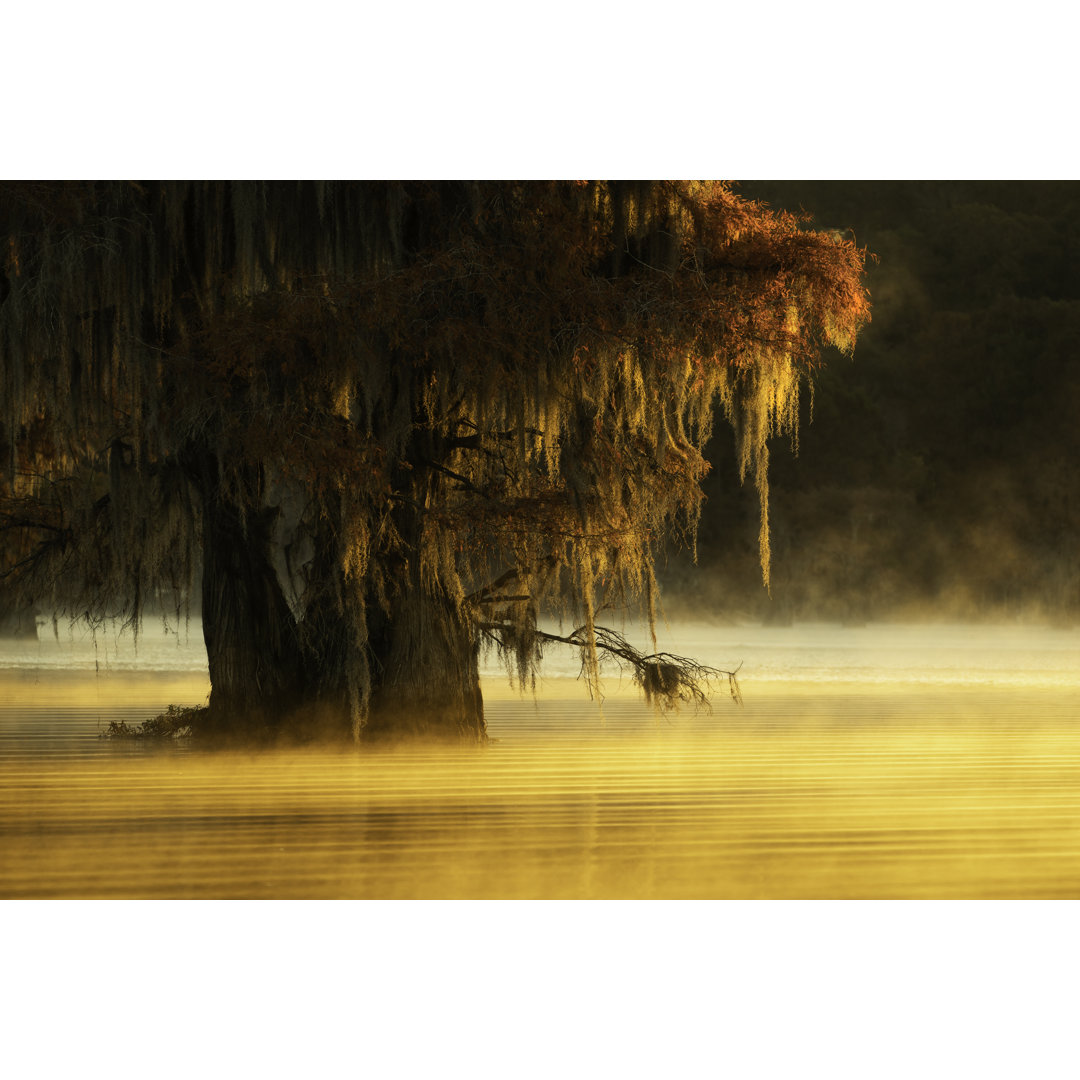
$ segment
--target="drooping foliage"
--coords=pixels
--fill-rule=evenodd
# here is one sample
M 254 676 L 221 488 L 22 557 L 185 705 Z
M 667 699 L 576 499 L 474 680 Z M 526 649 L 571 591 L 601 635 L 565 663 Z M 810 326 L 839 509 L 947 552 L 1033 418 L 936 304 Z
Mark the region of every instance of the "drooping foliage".
M 598 679 L 596 612 L 639 600 L 653 619 L 655 556 L 672 531 L 693 541 L 707 464 L 701 453 L 718 411 L 734 429 L 741 475 L 753 477 L 761 500 L 760 558 L 768 583 L 768 438 L 796 434 L 799 393 L 825 344 L 849 350 L 868 315 L 862 250 L 715 183 L 121 183 L 7 184 L 0 189 L 0 238 L 6 247 L 0 293 L 0 378 L 3 388 L 5 581 L 44 607 L 136 619 L 148 599 L 187 605 L 202 574 L 202 606 L 211 656 L 253 619 L 277 626 L 268 661 L 231 659 L 236 676 L 262 685 L 288 677 L 303 697 L 339 700 L 359 731 L 383 680 L 440 682 L 438 656 L 453 659 L 452 637 L 501 649 L 524 680 L 535 671 L 546 638 L 536 620 L 550 608 L 577 620 L 589 680 Z M 231 607 L 214 598 L 262 563 L 274 572 L 252 577 Z M 436 609 L 447 648 L 432 644 Z
M 715 604 L 750 619 L 864 622 L 868 619 L 1041 620 L 1072 626 L 1080 613 L 1080 446 L 1080 365 L 1075 361 L 1080 334 L 1080 186 L 1074 182 L 950 181 L 752 181 L 739 190 L 784 206 L 805 206 L 818 224 L 848 229 L 879 256 L 867 268 L 866 282 L 874 298 L 874 321 L 858 338 L 858 364 L 834 363 L 815 380 L 812 425 L 804 426 L 798 456 L 774 453 L 769 477 L 773 544 L 771 598 L 755 579 L 757 508 L 752 490 L 731 491 L 732 452 L 722 432 L 707 450 L 713 469 L 702 484 L 708 500 L 699 533 L 701 568 L 679 555 L 667 560 L 662 576 L 667 610 Z

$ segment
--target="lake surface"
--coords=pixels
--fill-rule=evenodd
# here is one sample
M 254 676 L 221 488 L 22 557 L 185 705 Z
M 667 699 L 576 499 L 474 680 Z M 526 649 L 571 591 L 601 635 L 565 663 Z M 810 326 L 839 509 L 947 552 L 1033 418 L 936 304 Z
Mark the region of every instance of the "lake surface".
M 798 626 L 781 629 L 684 623 L 663 633 L 659 646 L 726 668 L 740 664 L 744 706 L 733 705 L 721 687 L 711 712 L 658 717 L 612 674 L 602 710 L 589 700 L 571 654 L 551 652 L 536 700 L 516 694 L 493 663 L 484 677 L 490 746 L 480 749 L 221 753 L 177 743 L 119 742 L 98 737 L 114 719 L 136 724 L 172 703 L 199 704 L 209 691 L 198 624 L 184 637 L 147 627 L 135 648 L 127 638 L 61 632 L 35 643 L 0 642 L 0 897 L 331 898 L 1080 898 L 1080 632 L 1029 628 L 932 626 Z

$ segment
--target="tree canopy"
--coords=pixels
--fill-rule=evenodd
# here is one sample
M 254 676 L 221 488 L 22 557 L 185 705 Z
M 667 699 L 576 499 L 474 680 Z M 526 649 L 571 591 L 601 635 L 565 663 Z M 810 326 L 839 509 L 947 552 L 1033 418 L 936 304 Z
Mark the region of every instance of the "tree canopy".
M 5 248 L 0 289 L 0 378 L 3 388 L 3 582 L 10 595 L 77 616 L 138 618 L 148 601 L 201 606 L 213 688 L 211 709 L 220 719 L 293 713 L 314 729 L 330 715 L 357 733 L 423 710 L 457 729 L 483 731 L 474 657 L 484 642 L 501 650 L 524 681 L 534 673 L 549 635 L 537 628 L 545 611 L 573 619 L 586 675 L 597 683 L 599 609 L 638 603 L 654 618 L 656 553 L 671 533 L 693 542 L 708 464 L 701 453 L 719 413 L 734 431 L 740 475 L 753 478 L 760 500 L 759 560 L 769 583 L 768 439 L 781 432 L 796 440 L 799 396 L 827 344 L 849 351 L 869 314 L 862 252 L 853 242 L 741 197 L 726 183 L 653 182 L 85 182 L 0 186 L 0 232 Z M 666 699 L 688 694 L 692 681 L 655 659 L 638 668 L 646 690 Z
M 715 438 L 705 452 L 714 467 L 702 485 L 708 501 L 699 532 L 699 564 L 677 553 L 658 570 L 668 611 L 723 602 L 732 618 L 864 622 L 869 619 L 1040 620 L 1072 626 L 1080 614 L 1080 427 L 1080 368 L 1075 359 L 1080 332 L 1080 268 L 1073 255 L 1080 240 L 1080 186 L 1073 182 L 776 182 L 754 181 L 740 185 L 740 191 L 781 206 L 806 206 L 820 225 L 848 229 L 879 256 L 867 267 L 866 282 L 874 298 L 874 320 L 859 336 L 857 364 L 833 363 L 815 379 L 814 424 L 804 427 L 798 456 L 774 454 L 770 474 L 772 546 L 771 597 L 756 578 L 758 511 L 753 493 L 732 483 L 738 469 L 727 438 Z

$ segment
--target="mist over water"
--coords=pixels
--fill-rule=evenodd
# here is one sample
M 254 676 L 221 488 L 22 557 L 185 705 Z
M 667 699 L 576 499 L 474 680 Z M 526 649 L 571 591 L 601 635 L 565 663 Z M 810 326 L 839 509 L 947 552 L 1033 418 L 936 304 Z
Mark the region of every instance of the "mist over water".
M 136 646 L 125 636 L 60 632 L 60 640 L 0 644 L 0 895 L 7 897 L 494 897 L 1076 897 L 1080 891 L 1080 633 L 1065 630 L 979 626 L 714 626 L 688 621 L 661 632 L 660 647 L 738 672 L 746 704 L 737 708 L 719 686 L 711 712 L 656 716 L 612 671 L 602 708 L 589 700 L 571 653 L 549 652 L 536 698 L 514 692 L 493 660 L 485 670 L 484 689 L 491 745 L 485 748 L 220 753 L 181 742 L 119 742 L 97 737 L 115 719 L 134 725 L 172 703 L 199 704 L 209 690 L 198 625 L 178 637 L 148 627 Z

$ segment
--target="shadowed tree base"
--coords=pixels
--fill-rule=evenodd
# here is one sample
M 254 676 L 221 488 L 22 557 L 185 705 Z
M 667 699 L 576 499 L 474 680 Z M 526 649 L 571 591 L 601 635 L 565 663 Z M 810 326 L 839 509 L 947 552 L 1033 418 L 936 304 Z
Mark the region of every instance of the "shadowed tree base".
M 420 739 L 427 741 L 466 743 L 485 743 L 487 738 L 481 693 L 477 685 L 470 702 L 439 700 L 414 696 L 382 701 L 371 713 L 359 734 L 360 743 Z
M 252 711 L 236 712 L 221 708 L 186 710 L 185 730 L 163 723 L 166 713 L 140 728 L 111 731 L 116 736 L 134 736 L 193 737 L 203 744 L 215 747 L 333 745 L 349 746 L 380 745 L 401 741 L 484 745 L 487 741 L 481 696 L 477 690 L 473 712 L 463 710 L 460 705 L 430 700 L 414 700 L 407 705 L 390 705 L 374 710 L 356 735 L 347 709 L 324 704 L 303 706 L 287 714 L 275 715 Z
M 444 590 L 433 595 L 422 589 L 418 579 L 400 598 L 390 617 L 378 609 L 369 615 L 373 689 L 368 717 L 359 734 L 362 741 L 417 737 L 457 741 L 486 741 L 486 732 L 479 678 L 478 649 L 473 639 L 473 629 Z
M 198 724 L 198 734 L 216 742 L 362 742 L 409 738 L 463 742 L 486 741 L 477 649 L 472 628 L 459 606 L 443 588 L 421 585 L 418 570 L 402 567 L 402 588 L 389 614 L 376 605 L 367 612 L 367 642 L 361 645 L 344 614 L 324 604 L 298 622 L 285 600 L 268 552 L 270 522 L 249 519 L 244 527 L 230 508 L 207 501 L 202 616 L 212 690 L 208 708 Z M 369 660 L 371 691 L 362 725 L 341 674 L 349 669 L 347 653 L 362 648 Z

